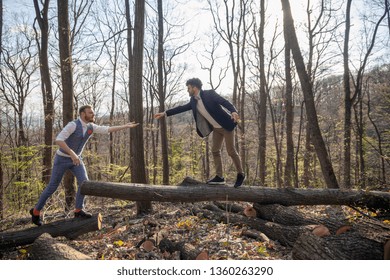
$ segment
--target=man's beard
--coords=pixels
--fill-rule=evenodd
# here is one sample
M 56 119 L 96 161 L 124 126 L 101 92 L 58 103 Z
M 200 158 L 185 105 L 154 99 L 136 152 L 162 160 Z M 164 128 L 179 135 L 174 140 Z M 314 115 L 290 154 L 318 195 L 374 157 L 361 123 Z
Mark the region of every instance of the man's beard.
M 89 123 L 94 123 L 95 121 L 94 117 L 90 118 L 86 118 L 86 121 Z

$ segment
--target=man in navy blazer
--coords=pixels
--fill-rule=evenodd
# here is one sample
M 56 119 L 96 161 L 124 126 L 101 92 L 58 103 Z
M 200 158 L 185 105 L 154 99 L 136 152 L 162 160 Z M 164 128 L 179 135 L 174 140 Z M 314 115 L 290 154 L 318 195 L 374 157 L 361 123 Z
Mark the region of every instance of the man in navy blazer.
M 234 137 L 234 128 L 236 127 L 239 116 L 235 107 L 227 100 L 218 94 L 213 90 L 202 90 L 202 83 L 200 79 L 196 78 L 187 80 L 186 84 L 190 99 L 189 103 L 155 114 L 154 118 L 159 119 L 166 116 L 170 116 L 191 110 L 195 119 L 197 132 L 200 137 L 206 137 L 213 131 L 212 142 L 212 151 L 216 173 L 215 177 L 206 183 L 214 185 L 221 184 L 225 184 L 225 180 L 223 174 L 223 168 L 221 156 L 221 152 L 223 141 L 225 140 L 226 147 L 228 154 L 232 159 L 237 171 L 237 178 L 234 187 L 239 187 L 243 184 L 245 177 L 239 156 L 235 148 Z

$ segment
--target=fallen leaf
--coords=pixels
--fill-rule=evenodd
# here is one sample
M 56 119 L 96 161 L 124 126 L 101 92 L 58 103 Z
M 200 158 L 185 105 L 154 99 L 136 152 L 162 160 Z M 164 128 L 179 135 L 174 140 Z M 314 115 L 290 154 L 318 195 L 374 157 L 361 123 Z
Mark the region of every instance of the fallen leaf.
M 114 241 L 113 244 L 114 245 L 119 247 L 123 246 L 124 242 L 121 240 L 116 240 L 118 241 Z

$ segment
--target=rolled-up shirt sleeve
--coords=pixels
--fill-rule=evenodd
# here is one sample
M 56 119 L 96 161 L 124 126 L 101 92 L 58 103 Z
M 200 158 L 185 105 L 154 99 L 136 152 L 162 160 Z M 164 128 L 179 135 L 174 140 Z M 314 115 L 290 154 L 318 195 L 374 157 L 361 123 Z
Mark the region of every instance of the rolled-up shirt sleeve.
M 76 127 L 76 123 L 72 121 L 67 124 L 57 136 L 56 139 L 56 141 L 64 141 L 75 131 Z
M 109 134 L 109 126 L 99 126 L 101 125 L 92 124 L 93 126 L 93 133 L 102 134 Z

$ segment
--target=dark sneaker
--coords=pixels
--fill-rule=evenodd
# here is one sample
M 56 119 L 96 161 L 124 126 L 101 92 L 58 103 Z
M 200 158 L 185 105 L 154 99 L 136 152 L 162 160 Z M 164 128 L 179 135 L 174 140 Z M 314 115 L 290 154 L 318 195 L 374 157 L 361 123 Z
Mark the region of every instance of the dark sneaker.
M 92 214 L 83 210 L 81 210 L 79 211 L 74 213 L 75 218 L 91 218 L 92 216 Z
M 33 223 L 38 226 L 41 226 L 43 224 L 41 220 L 39 215 L 37 216 L 33 214 L 33 209 L 34 211 L 33 207 L 32 210 L 31 208 L 29 212 L 31 215 L 32 219 L 32 223 Z
M 238 173 L 237 176 L 236 183 L 235 181 L 234 187 L 236 188 L 240 187 L 243 183 L 245 179 L 245 174 L 241 173 Z
M 207 180 L 207 184 L 212 185 L 221 185 L 225 184 L 225 179 L 223 177 L 219 177 L 217 174 L 214 178 L 208 181 Z

